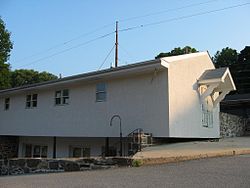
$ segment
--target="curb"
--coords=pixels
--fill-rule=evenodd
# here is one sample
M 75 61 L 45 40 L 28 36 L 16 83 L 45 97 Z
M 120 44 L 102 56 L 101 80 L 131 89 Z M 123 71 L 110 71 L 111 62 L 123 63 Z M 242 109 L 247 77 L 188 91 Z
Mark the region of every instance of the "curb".
M 171 163 L 176 163 L 186 161 L 203 159 L 210 158 L 222 157 L 229 156 L 241 155 L 250 154 L 250 149 L 244 149 L 242 150 L 236 149 L 235 150 L 216 152 L 206 153 L 195 155 L 190 155 L 171 157 L 163 157 L 145 158 L 134 158 L 133 161 L 140 161 L 141 165 L 141 166 L 152 165 L 164 164 Z

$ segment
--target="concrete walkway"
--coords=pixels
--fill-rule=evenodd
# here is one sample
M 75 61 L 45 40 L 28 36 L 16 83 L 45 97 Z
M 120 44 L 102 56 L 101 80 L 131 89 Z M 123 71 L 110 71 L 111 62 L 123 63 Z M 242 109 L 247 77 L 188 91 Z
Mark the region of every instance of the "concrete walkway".
M 143 165 L 152 164 L 158 164 L 183 161 L 188 160 L 201 159 L 211 157 L 215 157 L 228 156 L 246 154 L 250 154 L 250 137 L 236 137 L 234 138 L 229 138 L 221 139 L 217 142 L 203 141 L 199 141 L 180 143 L 167 144 L 149 147 L 143 149 L 143 151 L 137 153 L 133 158 L 133 159 L 142 161 Z

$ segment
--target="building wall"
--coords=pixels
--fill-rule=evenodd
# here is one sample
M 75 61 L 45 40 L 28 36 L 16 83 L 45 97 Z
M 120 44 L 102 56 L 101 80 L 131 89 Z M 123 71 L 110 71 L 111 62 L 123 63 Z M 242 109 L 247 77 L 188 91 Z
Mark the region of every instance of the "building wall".
M 143 128 L 144 132 L 153 133 L 153 136 L 168 136 L 168 119 L 167 73 L 167 69 L 157 71 L 155 70 L 146 74 L 130 76 L 126 78 L 101 80 L 101 77 L 99 82 L 107 82 L 107 98 L 106 102 L 95 102 L 96 83 L 99 81 L 87 82 L 80 82 L 73 84 L 68 84 L 46 89 L 34 90 L 11 95 L 5 97 L 10 97 L 10 110 L 3 111 L 4 97 L 0 98 L 0 135 L 7 135 L 32 136 L 50 136 L 73 137 L 119 137 L 119 123 L 118 119 L 114 119 L 113 126 L 110 126 L 110 120 L 113 115 L 117 114 L 121 116 L 122 120 L 122 128 L 123 136 L 125 136 L 136 128 Z M 69 105 L 55 106 L 54 103 L 55 90 L 60 89 L 69 89 L 70 97 Z M 26 95 L 32 93 L 38 93 L 38 104 L 37 108 L 29 109 L 25 108 Z
M 200 96 L 198 90 L 197 80 L 202 74 L 205 70 L 210 69 L 214 69 L 214 66 L 210 59 L 205 52 L 204 55 L 200 55 L 193 58 L 184 59 L 179 61 L 171 61 L 169 64 L 169 114 L 169 137 L 186 137 L 209 138 L 219 137 L 219 107 L 215 107 L 213 115 L 213 121 L 214 123 L 212 128 L 202 127 L 202 116 L 201 103 Z M 166 61 L 170 61 L 167 58 Z

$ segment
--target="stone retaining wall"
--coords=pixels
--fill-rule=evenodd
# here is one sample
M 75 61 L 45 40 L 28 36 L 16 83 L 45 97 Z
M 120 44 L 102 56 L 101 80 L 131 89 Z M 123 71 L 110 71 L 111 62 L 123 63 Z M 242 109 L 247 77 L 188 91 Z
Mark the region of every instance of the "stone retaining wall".
M 80 171 L 89 170 L 104 169 L 113 168 L 119 166 L 128 166 L 132 163 L 130 158 L 93 158 L 71 159 L 36 159 L 28 158 L 30 159 L 23 158 L 22 159 L 18 159 L 0 160 L 0 176 L 9 175 L 15 175 L 33 173 L 40 173 L 61 172 Z
M 17 157 L 18 153 L 18 137 L 14 136 L 0 136 L 0 159 L 11 158 Z
M 221 137 L 229 137 L 244 136 L 246 132 L 246 128 L 249 122 L 250 122 L 248 119 L 238 116 L 226 113 L 222 113 L 221 111 L 220 116 L 220 133 Z

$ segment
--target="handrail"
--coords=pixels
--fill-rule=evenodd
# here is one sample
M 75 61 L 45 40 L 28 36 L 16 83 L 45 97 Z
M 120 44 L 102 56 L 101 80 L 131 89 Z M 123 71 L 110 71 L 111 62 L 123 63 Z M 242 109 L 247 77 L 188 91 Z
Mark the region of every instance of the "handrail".
M 129 133 L 126 137 L 128 137 L 132 134 L 136 132 L 136 131 L 141 133 L 142 131 L 143 133 L 143 129 L 142 128 L 138 128 Z

